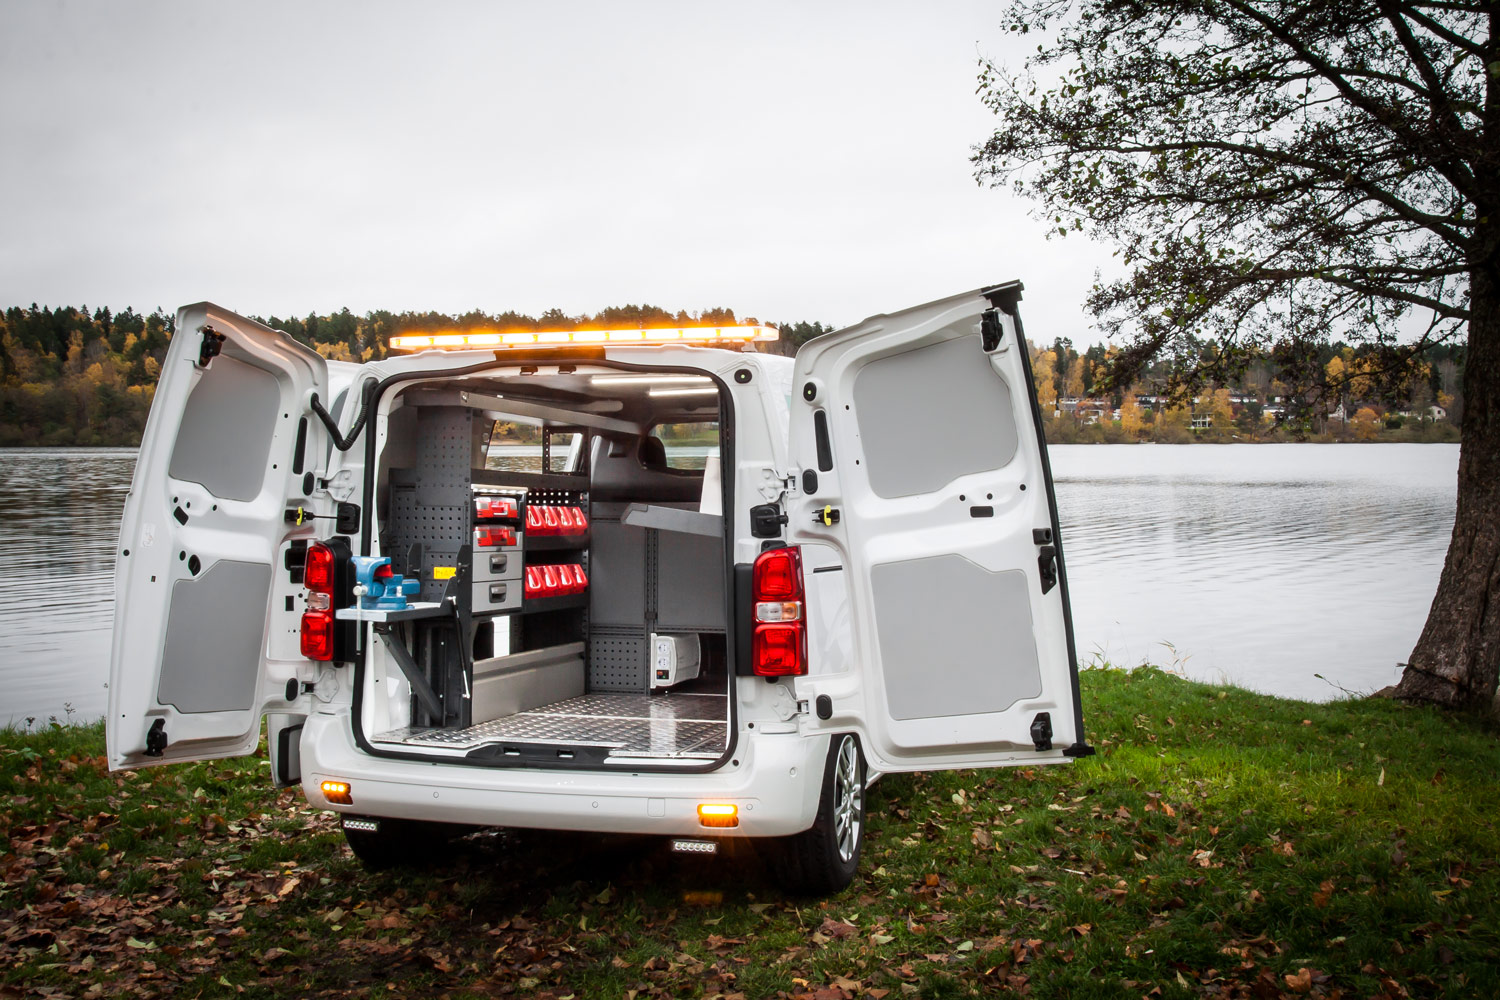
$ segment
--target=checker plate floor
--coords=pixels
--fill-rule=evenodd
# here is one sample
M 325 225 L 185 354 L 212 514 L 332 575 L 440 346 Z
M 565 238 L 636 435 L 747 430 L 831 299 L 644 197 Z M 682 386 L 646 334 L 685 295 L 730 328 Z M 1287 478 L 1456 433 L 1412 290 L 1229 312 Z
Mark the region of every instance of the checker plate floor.
M 654 757 L 683 757 L 713 759 L 723 751 L 727 736 L 727 698 L 722 695 L 683 694 L 651 695 L 622 693 L 593 693 L 462 729 L 400 729 L 378 735 L 376 741 L 465 750 L 491 743 L 513 741 L 519 743 L 598 746 L 610 748 L 611 755 Z

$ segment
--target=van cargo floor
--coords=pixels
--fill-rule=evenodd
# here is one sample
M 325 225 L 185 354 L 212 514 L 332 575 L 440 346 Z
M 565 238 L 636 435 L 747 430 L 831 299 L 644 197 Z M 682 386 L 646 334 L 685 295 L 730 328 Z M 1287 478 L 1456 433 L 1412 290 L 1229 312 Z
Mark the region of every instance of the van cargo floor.
M 609 747 L 612 756 L 715 759 L 725 749 L 728 733 L 727 696 L 712 694 L 678 694 L 592 693 L 464 728 L 436 729 L 403 728 L 376 736 L 376 742 L 468 750 L 483 745 L 512 741 L 519 743 Z

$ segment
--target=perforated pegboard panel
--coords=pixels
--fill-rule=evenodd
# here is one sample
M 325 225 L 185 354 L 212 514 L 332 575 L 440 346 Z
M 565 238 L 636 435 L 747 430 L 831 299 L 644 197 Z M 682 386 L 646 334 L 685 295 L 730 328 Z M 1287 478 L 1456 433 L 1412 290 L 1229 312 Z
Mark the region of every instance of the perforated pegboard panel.
M 648 639 L 644 628 L 606 627 L 595 626 L 591 631 L 588 671 L 588 691 L 623 691 L 642 692 L 647 690 L 648 662 L 647 649 Z
M 468 542 L 471 520 L 472 411 L 459 407 L 423 407 L 418 411 L 416 461 L 414 469 L 394 471 L 388 529 L 391 553 L 400 565 L 411 545 L 419 543 L 423 546 L 423 565 L 419 568 L 424 585 L 419 599 L 425 601 L 441 600 L 446 582 L 433 579 L 433 566 L 454 566 L 460 547 Z

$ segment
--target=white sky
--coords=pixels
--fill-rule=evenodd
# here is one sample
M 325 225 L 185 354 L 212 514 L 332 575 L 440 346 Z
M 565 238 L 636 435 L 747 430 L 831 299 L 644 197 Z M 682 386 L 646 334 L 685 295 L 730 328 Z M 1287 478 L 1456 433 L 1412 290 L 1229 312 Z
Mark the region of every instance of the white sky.
M 1023 49 L 999 30 L 999 3 L 853 4 L 552 3 L 12 3 L 0 7 L 0 303 L 166 308 L 206 298 L 242 312 L 282 315 L 377 308 L 581 313 L 636 302 L 690 310 L 722 305 L 767 321 L 817 320 L 837 324 L 1015 277 L 1027 285 L 1023 311 L 1031 339 L 1093 341 L 1081 301 L 1108 252 L 1077 237 L 1046 242 L 1026 203 L 974 183 L 968 158 L 991 124 L 975 93 L 978 54 L 1021 59 Z

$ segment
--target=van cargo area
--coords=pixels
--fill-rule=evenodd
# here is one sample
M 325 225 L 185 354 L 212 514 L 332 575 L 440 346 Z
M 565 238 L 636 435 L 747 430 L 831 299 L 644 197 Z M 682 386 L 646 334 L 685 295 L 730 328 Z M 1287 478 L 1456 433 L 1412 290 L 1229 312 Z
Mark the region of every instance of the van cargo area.
M 386 613 L 343 607 L 338 618 L 373 621 L 357 697 L 361 734 L 372 752 L 442 758 L 491 765 L 704 768 L 723 756 L 731 743 L 731 644 L 724 512 L 729 506 L 720 466 L 721 391 L 716 381 L 697 373 L 624 371 L 580 365 L 544 368 L 518 366 L 396 387 L 382 400 L 371 475 L 376 499 L 370 553 L 392 559 L 387 573 L 420 583 L 408 609 Z

